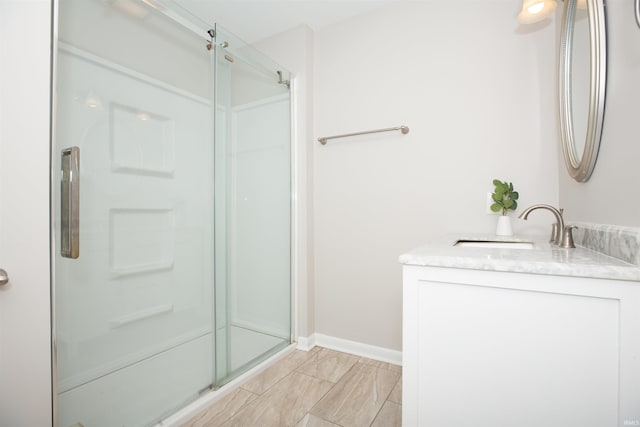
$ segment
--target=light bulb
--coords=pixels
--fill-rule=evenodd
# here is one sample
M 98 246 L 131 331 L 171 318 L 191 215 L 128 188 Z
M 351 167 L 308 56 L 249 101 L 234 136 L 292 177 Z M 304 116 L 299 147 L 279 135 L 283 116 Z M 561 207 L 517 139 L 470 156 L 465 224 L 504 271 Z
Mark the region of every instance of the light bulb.
M 521 11 L 517 17 L 519 23 L 524 24 L 529 24 L 541 21 L 551 15 L 551 14 L 556 8 L 557 4 L 557 0 L 523 0 L 523 3 Z
M 101 107 L 101 101 L 99 97 L 92 91 L 94 90 L 89 90 L 85 97 L 84 97 L 83 101 L 86 106 L 93 109 L 96 109 Z
M 527 8 L 528 12 L 532 14 L 536 14 L 540 12 L 544 7 L 544 2 L 538 2 L 532 5 Z

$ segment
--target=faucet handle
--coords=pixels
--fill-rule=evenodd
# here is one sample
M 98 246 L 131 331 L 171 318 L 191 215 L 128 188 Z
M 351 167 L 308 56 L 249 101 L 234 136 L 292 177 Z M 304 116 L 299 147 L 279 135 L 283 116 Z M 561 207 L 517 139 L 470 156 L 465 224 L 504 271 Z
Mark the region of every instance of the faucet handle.
M 552 224 L 552 229 L 549 242 L 558 245 L 560 240 L 559 231 L 559 224 L 560 223 L 556 222 Z
M 574 240 L 573 239 L 572 230 L 578 228 L 577 226 L 573 225 L 569 225 L 564 227 L 563 235 L 561 245 L 561 247 L 566 248 L 575 248 Z

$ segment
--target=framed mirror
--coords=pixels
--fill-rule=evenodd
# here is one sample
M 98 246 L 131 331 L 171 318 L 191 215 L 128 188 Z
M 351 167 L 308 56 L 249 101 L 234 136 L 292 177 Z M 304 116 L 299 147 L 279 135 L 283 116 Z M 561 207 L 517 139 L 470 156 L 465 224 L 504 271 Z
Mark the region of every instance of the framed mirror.
M 606 72 L 606 29 L 604 0 L 565 0 L 561 36 L 559 67 L 559 91 L 561 135 L 564 158 L 568 173 L 578 182 L 586 182 L 592 174 L 596 163 L 601 139 L 605 102 Z

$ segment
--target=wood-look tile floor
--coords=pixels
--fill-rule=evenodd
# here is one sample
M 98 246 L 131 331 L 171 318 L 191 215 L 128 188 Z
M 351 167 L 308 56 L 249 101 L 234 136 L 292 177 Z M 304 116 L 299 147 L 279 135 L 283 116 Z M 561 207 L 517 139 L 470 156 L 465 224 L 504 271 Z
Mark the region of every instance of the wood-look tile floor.
M 317 347 L 308 352 L 296 350 L 206 409 L 181 427 L 221 426 L 227 427 L 401 427 L 401 417 L 402 371 L 401 367 L 323 348 Z

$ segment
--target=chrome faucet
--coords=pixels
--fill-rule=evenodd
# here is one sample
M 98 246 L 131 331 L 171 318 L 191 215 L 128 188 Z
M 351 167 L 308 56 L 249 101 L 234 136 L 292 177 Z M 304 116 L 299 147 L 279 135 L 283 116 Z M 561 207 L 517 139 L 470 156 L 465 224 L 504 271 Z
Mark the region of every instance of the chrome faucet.
M 573 240 L 571 232 L 574 226 L 569 227 L 565 230 L 563 215 L 563 209 L 559 210 L 550 205 L 542 204 L 536 204 L 525 209 L 519 216 L 520 219 L 527 220 L 529 214 L 533 211 L 539 209 L 546 209 L 553 213 L 556 219 L 556 223 L 553 225 L 551 242 L 564 248 L 574 248 Z

